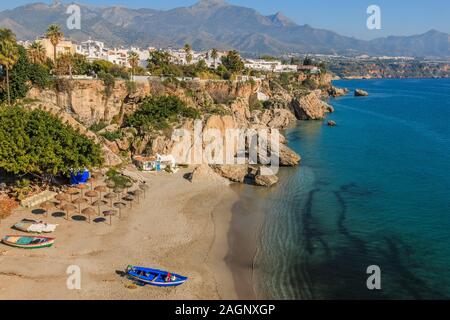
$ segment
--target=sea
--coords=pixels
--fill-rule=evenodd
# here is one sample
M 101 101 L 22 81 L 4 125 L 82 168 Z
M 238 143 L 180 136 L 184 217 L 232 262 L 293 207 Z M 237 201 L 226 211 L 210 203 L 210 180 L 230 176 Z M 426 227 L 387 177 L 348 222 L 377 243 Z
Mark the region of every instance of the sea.
M 294 127 L 285 132 L 289 146 L 302 156 L 300 167 L 280 169 L 280 183 L 270 189 L 248 186 L 239 188 L 240 199 L 239 214 L 234 214 L 234 225 L 251 216 L 261 222 L 247 231 L 254 235 L 255 248 L 248 266 L 251 270 L 252 289 L 257 299 L 429 299 L 450 298 L 450 79 L 379 79 L 373 80 L 334 80 L 334 86 L 348 88 L 351 92 L 346 96 L 329 100 L 336 111 L 326 117 L 337 122 L 335 127 L 326 126 L 326 121 L 301 121 Z M 352 93 L 357 88 L 368 91 L 369 97 L 354 97 Z

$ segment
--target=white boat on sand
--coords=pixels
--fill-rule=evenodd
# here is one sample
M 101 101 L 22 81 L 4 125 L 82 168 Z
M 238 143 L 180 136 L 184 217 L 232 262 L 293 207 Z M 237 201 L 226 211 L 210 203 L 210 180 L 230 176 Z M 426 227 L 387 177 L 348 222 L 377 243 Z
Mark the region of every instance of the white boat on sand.
M 38 221 L 29 219 L 23 219 L 23 220 L 19 222 L 14 225 L 14 228 L 18 230 L 30 233 L 49 233 L 54 232 L 57 226 L 57 224 L 52 224 L 46 223 L 42 221 Z

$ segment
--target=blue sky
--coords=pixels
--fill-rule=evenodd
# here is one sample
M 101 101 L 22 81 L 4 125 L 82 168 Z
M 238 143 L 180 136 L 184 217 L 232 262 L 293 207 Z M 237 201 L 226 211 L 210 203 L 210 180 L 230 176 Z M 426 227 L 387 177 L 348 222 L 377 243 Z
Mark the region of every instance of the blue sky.
M 358 38 L 370 39 L 382 36 L 395 35 L 407 35 L 423 33 L 433 28 L 450 34 L 450 1 L 446 0 L 343 0 L 339 1 L 333 0 L 226 0 L 230 3 L 253 8 L 266 15 L 281 11 L 296 22 L 300 24 L 308 24 L 314 27 L 329 29 L 344 35 L 354 36 Z M 82 3 L 97 5 L 119 5 L 137 8 L 143 7 L 159 9 L 169 9 L 181 6 L 188 6 L 194 4 L 198 0 L 81 0 Z M 373 3 L 381 7 L 382 30 L 368 30 L 366 26 L 366 8 Z M 0 10 L 2 10 L 37 1 L 23 0 L 1 1 Z M 51 0 L 42 0 L 39 2 L 51 3 Z

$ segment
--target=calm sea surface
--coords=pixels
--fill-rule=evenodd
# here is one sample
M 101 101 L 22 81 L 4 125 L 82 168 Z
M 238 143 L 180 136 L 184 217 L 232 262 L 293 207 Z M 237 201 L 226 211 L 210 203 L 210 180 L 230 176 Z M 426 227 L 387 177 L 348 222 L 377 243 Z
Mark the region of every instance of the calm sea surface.
M 334 85 L 348 88 L 352 91 L 356 88 L 367 90 L 371 96 L 364 98 L 357 98 L 350 95 L 330 101 L 336 111 L 327 117 L 337 122 L 337 127 L 328 127 L 321 121 L 305 121 L 287 132 L 288 144 L 302 156 L 302 166 L 281 170 L 280 183 L 269 191 L 249 186 L 242 189 L 241 200 L 252 214 L 264 215 L 264 222 L 257 234 L 257 250 L 253 261 L 255 289 L 258 298 L 293 299 L 366 298 L 409 299 L 450 298 L 450 80 L 438 79 L 415 80 L 366 80 L 336 81 Z M 381 291 L 369 291 L 366 285 L 367 275 L 366 270 L 369 265 L 378 265 L 381 270 Z

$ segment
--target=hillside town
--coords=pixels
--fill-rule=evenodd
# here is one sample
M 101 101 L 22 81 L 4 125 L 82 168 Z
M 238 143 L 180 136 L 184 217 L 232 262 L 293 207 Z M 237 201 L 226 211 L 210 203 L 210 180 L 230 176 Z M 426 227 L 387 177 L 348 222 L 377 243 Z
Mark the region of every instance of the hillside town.
M 211 49 L 206 51 L 195 51 L 188 47 L 179 49 L 173 48 L 161 48 L 149 47 L 144 49 L 135 47 L 123 48 L 108 48 L 104 42 L 91 39 L 78 43 L 68 39 L 61 39 L 56 46 L 56 55 L 59 56 L 65 54 L 79 54 L 85 56 L 89 62 L 102 60 L 110 62 L 122 67 L 130 68 L 131 66 L 129 59 L 131 51 L 138 55 L 139 63 L 139 67 L 146 68 L 151 53 L 156 51 L 168 54 L 172 63 L 179 65 L 193 65 L 198 63 L 204 61 L 207 67 L 217 69 L 222 63 L 222 58 L 228 53 L 225 51 L 219 51 L 215 49 Z M 244 64 L 245 68 L 256 71 L 280 73 L 289 72 L 307 71 L 313 74 L 317 74 L 321 72 L 319 68 L 315 66 L 307 66 L 296 64 L 289 64 L 283 61 L 274 58 L 268 59 L 259 58 L 261 59 L 245 59 Z M 44 48 L 47 58 L 54 60 L 54 47 L 50 39 L 42 37 L 34 41 Z M 34 43 L 30 41 L 19 41 L 18 43 L 27 49 Z

